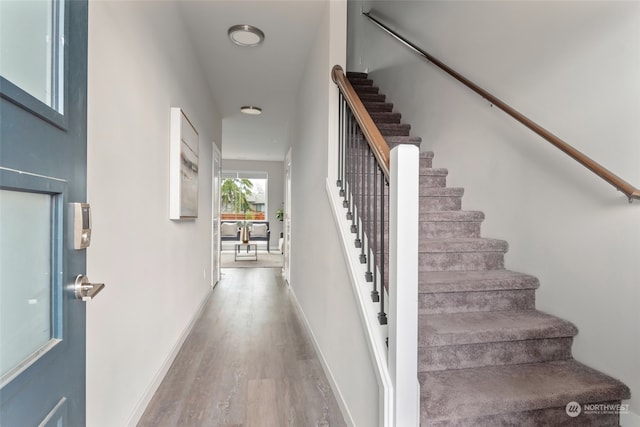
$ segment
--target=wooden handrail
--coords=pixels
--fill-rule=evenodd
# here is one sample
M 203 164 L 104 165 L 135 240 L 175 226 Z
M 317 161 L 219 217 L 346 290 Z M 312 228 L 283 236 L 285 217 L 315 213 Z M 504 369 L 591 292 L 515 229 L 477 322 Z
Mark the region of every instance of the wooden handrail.
M 346 77 L 343 70 L 339 65 L 335 65 L 332 70 L 331 74 L 333 80 L 339 88 L 349 106 L 374 154 L 374 155 L 386 178 L 389 179 L 390 153 L 388 145 L 351 84 Z
M 469 88 L 522 124 L 561 150 L 626 195 L 631 203 L 635 199 L 640 199 L 640 190 L 607 169 L 544 128 L 531 120 L 510 106 L 457 72 L 396 32 L 366 12 L 361 13 L 388 34 Z

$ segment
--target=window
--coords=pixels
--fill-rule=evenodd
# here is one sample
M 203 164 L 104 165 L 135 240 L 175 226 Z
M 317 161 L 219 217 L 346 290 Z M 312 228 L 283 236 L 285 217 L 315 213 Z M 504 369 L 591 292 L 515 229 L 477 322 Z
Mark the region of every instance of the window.
M 0 1 L 0 73 L 2 77 L 54 110 L 63 113 L 62 81 L 64 60 L 63 11 L 64 2 L 53 0 L 47 1 Z
M 222 171 L 221 192 L 221 220 L 266 220 L 268 179 L 266 172 Z

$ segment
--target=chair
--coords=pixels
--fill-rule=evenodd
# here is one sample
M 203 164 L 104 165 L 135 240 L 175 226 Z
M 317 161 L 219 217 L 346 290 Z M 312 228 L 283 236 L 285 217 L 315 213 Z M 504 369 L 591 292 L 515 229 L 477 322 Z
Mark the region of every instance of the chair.
M 239 228 L 236 221 L 232 222 L 221 222 L 220 227 L 220 237 L 221 241 L 238 241 L 240 238 L 239 234 L 240 234 Z
M 250 241 L 266 241 L 267 245 L 267 251 L 270 252 L 270 230 L 268 221 L 252 221 L 250 227 Z

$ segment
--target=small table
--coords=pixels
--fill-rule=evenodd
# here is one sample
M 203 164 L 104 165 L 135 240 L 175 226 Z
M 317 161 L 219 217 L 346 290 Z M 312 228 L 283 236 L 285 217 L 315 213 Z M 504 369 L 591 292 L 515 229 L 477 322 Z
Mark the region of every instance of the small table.
M 234 258 L 234 262 L 240 260 L 250 260 L 257 261 L 257 243 L 253 242 L 236 242 L 235 245 Z M 243 249 L 246 248 L 246 254 L 240 250 Z M 250 252 L 253 247 L 253 253 Z

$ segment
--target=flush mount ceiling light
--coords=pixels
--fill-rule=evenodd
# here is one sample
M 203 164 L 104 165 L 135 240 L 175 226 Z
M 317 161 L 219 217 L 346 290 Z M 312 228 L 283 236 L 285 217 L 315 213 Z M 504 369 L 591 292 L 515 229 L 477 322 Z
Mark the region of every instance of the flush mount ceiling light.
M 240 111 L 245 114 L 252 115 L 259 115 L 262 113 L 262 109 L 258 107 L 252 106 L 244 106 L 240 108 Z
M 245 24 L 240 25 L 235 25 L 229 28 L 228 35 L 231 41 L 239 46 L 252 47 L 259 45 L 264 41 L 265 35 L 259 28 Z

